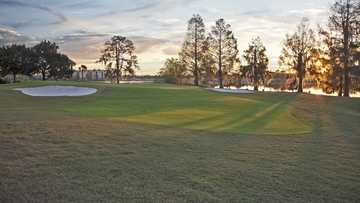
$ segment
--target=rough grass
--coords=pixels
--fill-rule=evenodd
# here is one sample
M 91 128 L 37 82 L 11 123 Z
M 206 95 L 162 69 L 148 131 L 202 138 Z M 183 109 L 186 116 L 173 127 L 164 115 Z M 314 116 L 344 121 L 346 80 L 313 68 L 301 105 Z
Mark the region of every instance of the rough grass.
M 306 95 L 264 93 L 252 95 L 230 95 L 210 92 L 196 88 L 165 85 L 125 85 L 115 86 L 96 83 L 52 82 L 33 82 L 20 84 L 0 86 L 0 202 L 44 202 L 65 201 L 83 202 L 94 201 L 157 202 L 162 201 L 179 202 L 190 201 L 197 202 L 240 201 L 305 202 L 356 202 L 360 200 L 360 100 Z M 97 87 L 100 91 L 92 96 L 72 98 L 43 98 L 26 96 L 12 90 L 16 87 L 46 85 L 59 84 Z

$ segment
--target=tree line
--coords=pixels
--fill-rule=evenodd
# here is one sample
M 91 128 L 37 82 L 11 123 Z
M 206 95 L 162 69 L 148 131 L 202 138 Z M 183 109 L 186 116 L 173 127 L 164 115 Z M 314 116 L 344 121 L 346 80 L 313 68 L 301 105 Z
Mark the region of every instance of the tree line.
M 311 28 L 309 20 L 305 18 L 299 23 L 295 32 L 285 36 L 282 52 L 279 58 L 279 65 L 295 72 L 298 92 L 303 92 L 303 82 L 305 77 L 312 77 L 323 91 L 330 93 L 337 92 L 339 96 L 344 96 L 348 97 L 359 81 L 355 81 L 353 76 L 360 78 L 360 4 L 358 0 L 337 0 L 331 7 L 327 25 L 316 30 Z M 207 34 L 203 18 L 196 13 L 188 22 L 187 34 L 177 58 L 168 58 L 159 73 L 171 82 L 179 84 L 189 75 L 194 79 L 193 84 L 197 86 L 202 85 L 208 85 L 213 81 L 217 81 L 219 87 L 224 89 L 224 78 L 233 75 L 250 80 L 256 91 L 260 85 L 264 84 L 268 71 L 269 60 L 266 54 L 266 49 L 260 37 L 253 38 L 248 47 L 243 53 L 241 62 L 236 39 L 230 25 L 226 23 L 224 19 L 218 19 Z
M 14 45 L 0 47 L 0 76 L 11 75 L 14 82 L 16 82 L 16 75 L 20 74 L 29 75 L 33 75 L 37 74 L 41 75 L 42 80 L 46 80 L 50 78 L 56 79 L 70 78 L 73 72 L 73 67 L 77 64 L 66 55 L 59 52 L 59 47 L 56 43 L 45 40 L 32 47 L 27 47 L 24 45 L 12 44 Z
M 173 58 L 167 59 L 164 67 L 160 70 L 160 74 L 164 76 L 174 76 L 175 82 L 179 84 L 181 80 L 185 75 L 190 73 L 194 78 L 194 85 L 199 86 L 201 79 L 205 83 L 212 81 L 217 74 L 218 77 L 220 88 L 223 88 L 223 77 L 233 69 L 235 65 L 239 60 L 238 55 L 239 51 L 237 47 L 237 41 L 231 29 L 231 25 L 226 23 L 224 19 L 219 19 L 212 28 L 210 33 L 206 33 L 205 25 L 201 16 L 197 14 L 192 17 L 189 21 L 186 37 L 179 55 L 178 59 Z
M 29 75 L 41 75 L 42 80 L 50 79 L 63 79 L 70 78 L 74 72 L 73 68 L 77 64 L 67 56 L 59 52 L 59 47 L 56 43 L 45 40 L 32 47 L 28 47 L 16 44 L 0 47 L 0 78 L 9 74 L 13 76 L 13 81 L 16 82 L 16 75 L 20 74 Z M 95 62 L 104 64 L 106 68 L 106 77 L 119 83 L 122 78 L 129 76 L 134 76 L 136 71 L 139 70 L 138 60 L 135 54 L 135 47 L 133 42 L 125 37 L 116 35 L 109 40 L 105 42 L 100 58 Z M 81 79 L 84 79 L 84 72 L 89 68 L 84 65 L 80 65 L 78 69 L 81 74 Z

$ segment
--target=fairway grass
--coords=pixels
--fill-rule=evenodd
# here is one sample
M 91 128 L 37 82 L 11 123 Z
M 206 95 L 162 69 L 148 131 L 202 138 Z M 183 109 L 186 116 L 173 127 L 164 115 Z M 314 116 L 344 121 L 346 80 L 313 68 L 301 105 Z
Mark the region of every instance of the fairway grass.
M 360 99 L 354 99 L 283 93 L 260 93 L 248 95 L 233 95 L 213 92 L 193 87 L 180 87 L 162 84 L 150 84 L 114 85 L 91 82 L 42 82 L 38 81 L 0 86 L 0 202 L 133 202 L 250 202 L 359 202 L 360 194 Z M 30 97 L 13 89 L 46 85 L 63 85 L 87 87 L 99 89 L 97 93 L 83 97 Z
M 114 121 L 126 121 L 141 124 L 153 124 L 171 127 L 219 132 L 241 133 L 252 134 L 268 134 L 281 135 L 302 134 L 311 133 L 312 129 L 312 124 L 310 120 L 302 119 L 302 114 L 296 115 L 296 111 L 291 111 L 290 107 L 295 97 L 283 96 L 280 100 L 274 95 L 270 95 L 268 100 L 261 100 L 256 97 L 246 96 L 240 97 L 236 95 L 226 95 L 195 88 L 177 88 L 174 86 L 166 86 L 162 87 L 158 85 L 130 85 L 112 88 L 116 91 L 107 90 L 101 94 L 88 98 L 86 103 L 82 102 L 75 102 L 71 105 L 65 106 L 65 111 L 82 116 L 100 118 L 109 118 Z

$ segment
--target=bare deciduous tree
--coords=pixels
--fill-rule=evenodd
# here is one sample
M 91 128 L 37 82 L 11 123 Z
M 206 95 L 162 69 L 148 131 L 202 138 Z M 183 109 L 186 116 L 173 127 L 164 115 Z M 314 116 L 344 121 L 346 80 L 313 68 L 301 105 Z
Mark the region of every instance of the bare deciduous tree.
M 295 33 L 291 35 L 287 35 L 286 38 L 280 59 L 280 64 L 285 65 L 292 68 L 297 72 L 298 82 L 298 92 L 301 93 L 303 92 L 303 80 L 305 76 L 306 72 L 310 71 L 314 64 L 311 63 L 315 60 L 311 59 L 315 56 L 314 54 L 317 50 L 317 46 L 315 37 L 314 32 L 309 26 L 308 19 L 304 18 L 298 26 Z

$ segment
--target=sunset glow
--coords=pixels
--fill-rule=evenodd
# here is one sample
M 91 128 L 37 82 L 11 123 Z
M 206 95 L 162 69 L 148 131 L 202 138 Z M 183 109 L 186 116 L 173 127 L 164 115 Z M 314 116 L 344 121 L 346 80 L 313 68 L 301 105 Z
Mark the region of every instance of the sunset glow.
M 280 54 L 282 41 L 286 33 L 293 32 L 303 16 L 309 18 L 314 28 L 317 29 L 317 25 L 322 25 L 327 21 L 328 9 L 332 0 L 315 0 L 293 1 L 280 0 L 272 1 L 261 0 L 247 1 L 241 0 L 237 1 L 229 0 L 222 1 L 202 0 L 123 0 L 119 1 L 111 0 L 96 1 L 80 0 L 65 0 L 61 1 L 51 0 L 46 1 L 34 0 L 0 0 L 0 45 L 4 45 L 17 42 L 32 45 L 46 39 L 57 42 L 62 52 L 68 55 L 79 64 L 84 64 L 91 68 L 102 68 L 101 64 L 95 63 L 99 56 L 104 41 L 108 39 L 115 34 L 126 36 L 133 40 L 136 46 L 141 70 L 138 74 L 156 74 L 168 57 L 176 56 L 184 38 L 188 19 L 195 13 L 199 13 L 203 17 L 208 29 L 214 24 L 215 20 L 221 17 L 231 24 L 235 35 L 238 39 L 238 45 L 241 53 L 247 46 L 249 41 L 256 36 L 260 36 L 268 50 L 268 55 L 270 59 L 270 68 L 277 68 L 278 57 Z

